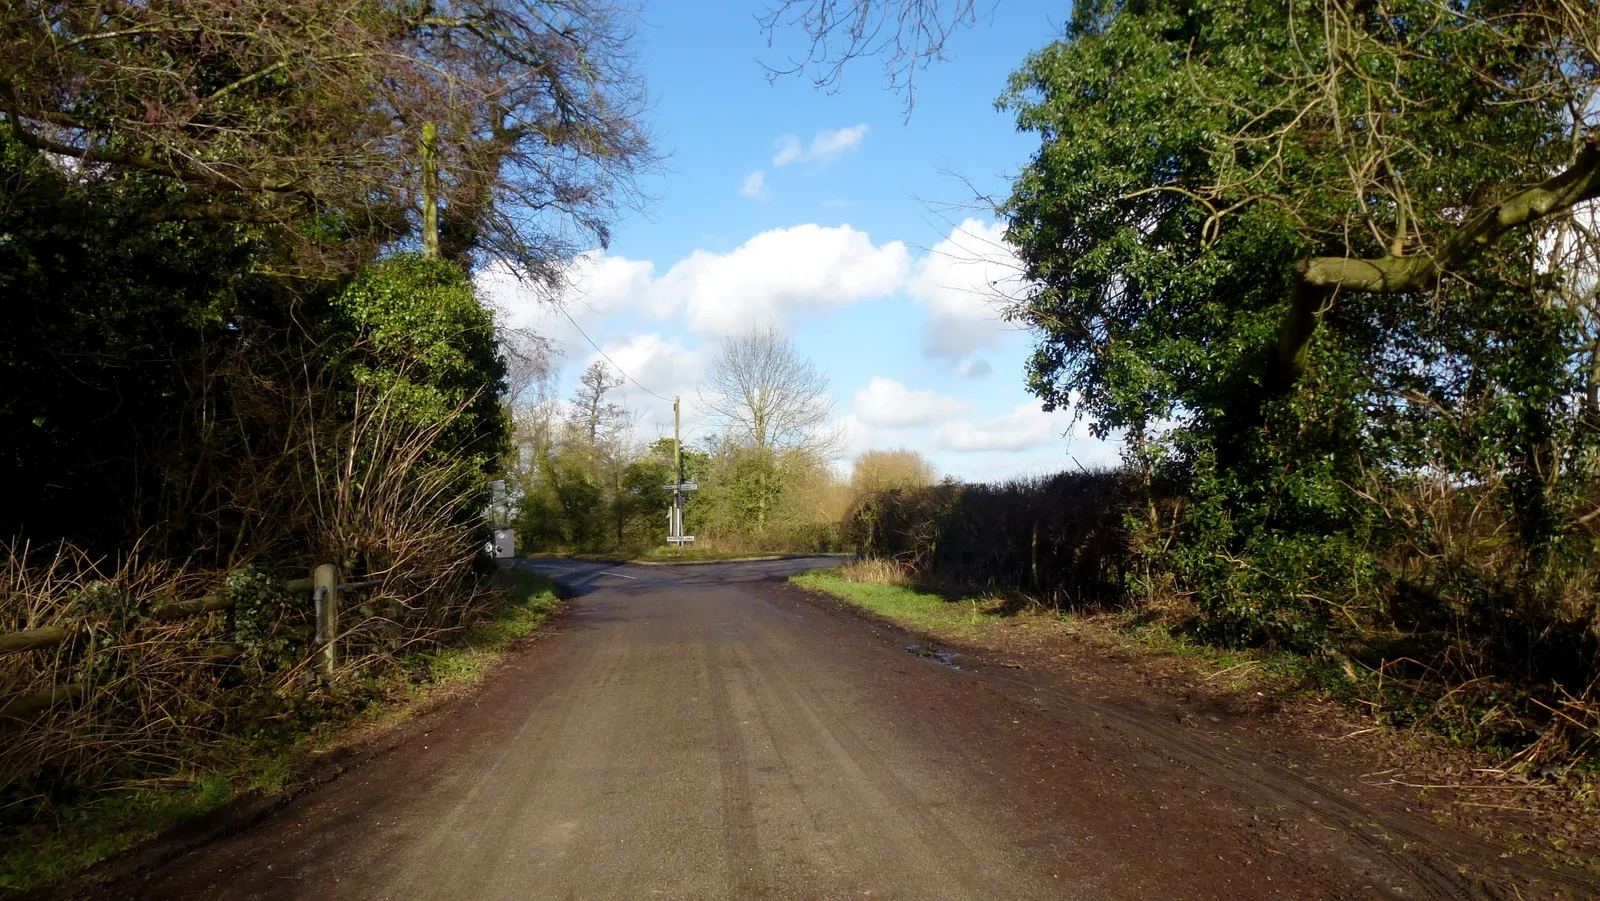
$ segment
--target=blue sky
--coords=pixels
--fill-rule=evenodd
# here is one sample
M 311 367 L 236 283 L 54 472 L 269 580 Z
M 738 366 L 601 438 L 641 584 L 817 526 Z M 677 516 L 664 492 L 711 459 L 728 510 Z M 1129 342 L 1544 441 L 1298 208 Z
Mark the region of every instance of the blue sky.
M 975 199 L 975 192 L 1002 199 L 1035 144 L 992 104 L 1026 54 L 1052 40 L 1069 10 L 1061 4 L 1005 0 L 974 29 L 961 31 L 950 43 L 951 59 L 916 74 L 915 106 L 907 117 L 904 95 L 890 90 L 877 60 L 856 60 L 839 89 L 824 92 L 799 75 L 769 80 L 762 63 L 783 63 L 784 47 L 769 49 L 756 18 L 765 5 L 658 0 L 646 6 L 639 17 L 640 63 L 653 103 L 647 120 L 667 163 L 643 184 L 653 202 L 616 224 L 611 245 L 578 261 L 565 304 L 577 325 L 638 383 L 663 396 L 684 395 L 690 438 L 707 431 L 695 401 L 696 389 L 720 337 L 757 325 L 776 324 L 830 377 L 838 425 L 848 436 L 850 455 L 869 448 L 905 447 L 922 451 L 945 473 L 976 481 L 1113 461 L 1117 448 L 1094 440 L 1066 413 L 1044 414 L 1022 385 L 1031 336 L 997 320 L 993 296 L 1016 288 L 999 227 Z M 546 333 L 561 348 L 564 386 L 597 354 L 573 324 L 547 305 L 492 277 L 484 285 L 508 322 Z M 671 406 L 630 384 L 619 390 L 620 400 L 640 414 L 639 437 L 645 441 L 671 429 Z

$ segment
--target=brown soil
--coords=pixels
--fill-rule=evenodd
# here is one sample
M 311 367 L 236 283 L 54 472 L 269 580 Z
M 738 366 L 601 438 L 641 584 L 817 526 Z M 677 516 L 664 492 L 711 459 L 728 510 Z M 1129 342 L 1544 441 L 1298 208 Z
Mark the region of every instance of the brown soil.
M 1468 827 L 1446 793 L 1400 787 L 1382 742 L 1350 738 L 1344 713 L 1287 698 L 1206 691 L 1184 661 L 1157 659 L 1051 630 L 1003 626 L 942 660 L 930 641 L 780 581 L 805 560 L 658 568 L 538 561 L 580 593 L 557 632 L 515 654 L 480 691 L 427 717 L 402 744 L 270 813 L 255 827 L 93 890 L 96 897 L 185 899 L 372 898 L 883 898 L 1299 899 L 1600 897 L 1600 879 Z
M 1230 744 L 1229 753 L 1249 752 L 1253 769 L 1267 761 L 1299 783 L 1310 777 L 1339 793 L 1375 817 L 1398 817 L 1406 831 L 1383 840 L 1398 852 L 1409 842 L 1424 856 L 1449 845 L 1447 866 L 1472 877 L 1487 895 L 1501 897 L 1600 897 L 1600 807 L 1589 784 L 1570 774 L 1541 778 L 1506 772 L 1496 754 L 1460 746 L 1424 729 L 1390 729 L 1349 706 L 1284 679 L 1265 674 L 1256 662 L 1218 664 L 1206 655 L 1168 652 L 1128 634 L 1125 615 L 1109 614 L 1064 618 L 1042 611 L 981 618 L 956 634 L 912 630 L 835 597 L 807 591 L 808 600 L 873 622 L 887 634 L 918 643 L 918 657 L 937 650 L 938 658 L 975 674 L 1077 704 L 1089 698 L 1111 704 L 1140 731 L 1155 730 L 1149 750 L 1193 748 L 1192 741 L 1160 738 L 1174 725 Z M 1375 835 L 1384 832 L 1376 821 L 1368 826 Z

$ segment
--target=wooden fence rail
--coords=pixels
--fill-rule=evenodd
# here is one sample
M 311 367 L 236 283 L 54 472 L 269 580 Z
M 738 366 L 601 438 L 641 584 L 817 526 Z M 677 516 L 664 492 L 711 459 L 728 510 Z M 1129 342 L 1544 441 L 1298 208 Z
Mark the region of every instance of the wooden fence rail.
M 63 643 L 73 634 L 73 629 L 56 626 L 48 626 L 18 632 L 0 636 L 0 655 L 54 646 Z
M 381 584 L 383 579 L 338 584 L 337 569 L 330 564 L 316 567 L 313 577 L 288 580 L 283 583 L 285 590 L 292 593 L 313 593 L 318 626 L 314 641 L 318 644 L 318 670 L 330 675 L 337 664 L 335 638 L 339 592 L 369 588 Z M 0 700 L 0 721 L 23 719 L 55 705 L 78 698 L 84 693 L 84 686 L 77 683 L 65 683 L 46 690 Z M 0 636 L 0 656 L 60 646 L 78 632 L 77 624 L 43 626 Z M 212 594 L 196 599 L 170 603 L 152 610 L 151 617 L 164 621 L 231 608 L 235 602 L 225 595 Z M 209 659 L 227 659 L 241 655 L 245 649 L 240 645 L 229 643 L 207 648 L 200 656 Z

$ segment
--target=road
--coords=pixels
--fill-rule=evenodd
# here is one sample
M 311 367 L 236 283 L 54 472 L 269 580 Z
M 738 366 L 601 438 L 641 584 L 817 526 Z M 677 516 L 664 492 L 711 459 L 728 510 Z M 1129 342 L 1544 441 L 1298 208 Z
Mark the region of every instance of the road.
M 617 566 L 569 561 L 521 561 L 563 579 L 578 594 L 551 634 L 519 652 L 476 694 L 428 717 L 400 747 L 297 799 L 256 826 L 115 887 L 113 896 L 168 899 L 803 899 L 823 898 L 1020 899 L 1458 898 L 1499 896 L 1468 871 L 1489 854 L 1389 798 L 1355 791 L 1352 774 L 1313 772 L 1242 730 L 1192 728 L 1159 704 L 1095 683 L 1063 684 L 978 660 L 949 667 L 905 652 L 907 637 L 781 582 L 784 575 L 832 561 L 805 559 L 672 567 Z

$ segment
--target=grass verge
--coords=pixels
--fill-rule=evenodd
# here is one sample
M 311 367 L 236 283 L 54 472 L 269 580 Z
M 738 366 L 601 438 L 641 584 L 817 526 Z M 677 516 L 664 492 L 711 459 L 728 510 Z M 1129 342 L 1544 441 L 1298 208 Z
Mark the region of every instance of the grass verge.
M 835 596 L 873 613 L 887 617 L 916 630 L 958 638 L 968 638 L 987 621 L 1018 615 L 1006 600 L 946 593 L 905 584 L 863 581 L 849 578 L 849 567 L 837 567 L 801 573 L 791 577 L 790 581 L 803 587 Z
M 477 682 L 516 641 L 535 631 L 561 607 L 554 582 L 537 573 L 510 568 L 496 577 L 498 599 L 482 622 L 451 644 L 411 656 L 384 685 L 364 685 L 365 705 L 341 706 L 297 734 L 263 734 L 250 739 L 227 737 L 206 758 L 232 761 L 227 765 L 121 785 L 91 797 L 60 799 L 51 809 L 51 815 L 0 834 L 0 898 L 8 893 L 44 889 L 67 882 L 90 867 L 184 823 L 212 813 L 238 799 L 293 790 L 307 778 L 311 763 L 319 756 L 352 741 L 358 733 L 400 722 L 441 694 Z
M 1229 707 L 1242 713 L 1254 709 L 1276 718 L 1293 709 L 1304 726 L 1367 744 L 1363 763 L 1378 761 L 1389 767 L 1373 775 L 1406 771 L 1420 800 L 1432 791 L 1443 792 L 1435 817 L 1453 816 L 1487 840 L 1506 843 L 1509 857 L 1536 854 L 1554 866 L 1600 873 L 1600 846 L 1591 840 L 1600 817 L 1600 772 L 1590 760 L 1575 763 L 1549 777 L 1505 771 L 1507 752 L 1468 730 L 1440 729 L 1437 720 L 1399 717 L 1405 696 L 1384 695 L 1383 678 L 1338 655 L 1318 658 L 1271 650 L 1222 648 L 1185 634 L 1160 616 L 1122 611 L 1083 615 L 1053 611 L 1019 600 L 932 589 L 917 583 L 905 569 L 886 561 L 869 561 L 794 575 L 791 583 L 831 596 L 920 633 L 986 651 L 1031 653 L 1035 661 L 1064 657 L 1063 637 L 1086 642 L 1132 664 L 1137 679 L 1156 679 L 1180 687 L 1186 699 L 1193 690 L 1230 698 Z M 1493 818 L 1510 811 L 1511 819 Z
M 1164 621 L 1122 613 L 1080 614 L 1050 609 L 1018 597 L 936 589 L 916 583 L 904 569 L 880 561 L 870 560 L 798 574 L 789 581 L 806 588 L 826 593 L 914 630 L 995 650 L 1023 650 L 1053 636 L 1069 635 L 1099 646 L 1137 647 L 1156 656 L 1189 660 L 1210 687 L 1235 691 L 1266 688 L 1338 694 L 1350 681 L 1338 665 L 1285 652 L 1256 649 L 1229 649 L 1200 641 L 1169 629 Z

